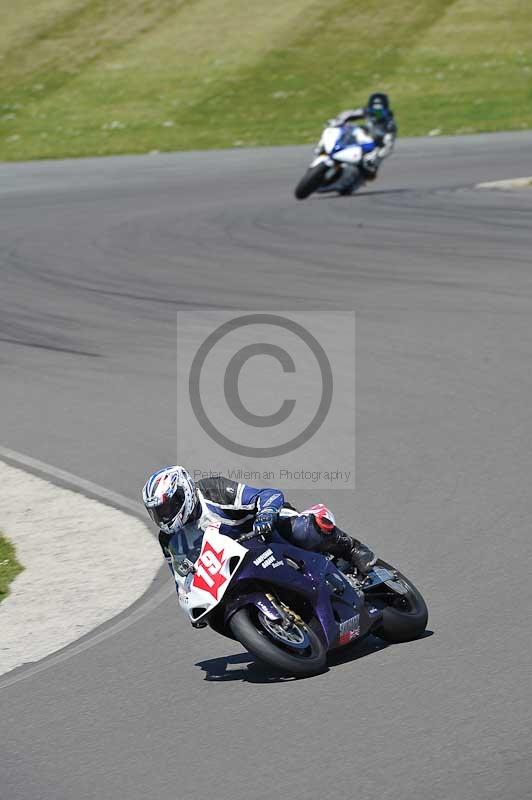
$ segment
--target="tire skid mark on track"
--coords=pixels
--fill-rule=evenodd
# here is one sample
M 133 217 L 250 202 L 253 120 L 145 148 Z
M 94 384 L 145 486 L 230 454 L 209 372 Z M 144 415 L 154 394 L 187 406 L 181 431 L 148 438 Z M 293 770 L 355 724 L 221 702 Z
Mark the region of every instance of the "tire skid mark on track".
M 81 356 L 93 358 L 101 358 L 100 354 L 87 351 L 78 350 L 76 349 L 33 342 L 27 342 L 15 339 L 0 336 L 0 342 L 22 347 L 42 349 L 53 352 L 64 353 L 71 355 Z

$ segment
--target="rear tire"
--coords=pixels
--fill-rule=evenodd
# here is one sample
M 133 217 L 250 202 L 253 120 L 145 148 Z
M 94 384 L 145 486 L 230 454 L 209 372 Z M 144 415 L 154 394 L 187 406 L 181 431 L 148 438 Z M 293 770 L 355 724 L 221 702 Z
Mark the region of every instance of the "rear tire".
M 295 191 L 295 197 L 300 200 L 306 198 L 321 186 L 324 176 L 328 169 L 327 163 L 321 163 L 308 169 L 297 185 Z
M 364 179 L 361 177 L 359 177 L 348 187 L 339 191 L 339 196 L 350 196 L 361 187 L 364 183 Z
M 234 613 L 230 620 L 230 628 L 235 637 L 243 644 L 246 649 L 260 660 L 272 667 L 298 677 L 308 676 L 322 672 L 326 667 L 326 647 L 317 634 L 306 624 L 297 624 L 297 629 L 305 633 L 308 643 L 306 650 L 292 651 L 288 647 L 273 639 L 266 627 L 261 624 L 255 606 L 245 606 Z
M 409 590 L 406 596 L 397 595 L 397 605 L 386 605 L 382 610 L 382 621 L 373 632 L 382 639 L 391 643 L 396 643 L 410 641 L 422 635 L 426 628 L 428 620 L 428 610 L 423 597 L 413 583 L 392 566 L 378 559 L 377 565 L 395 571 L 402 584 Z M 371 600 L 371 595 L 367 596 Z

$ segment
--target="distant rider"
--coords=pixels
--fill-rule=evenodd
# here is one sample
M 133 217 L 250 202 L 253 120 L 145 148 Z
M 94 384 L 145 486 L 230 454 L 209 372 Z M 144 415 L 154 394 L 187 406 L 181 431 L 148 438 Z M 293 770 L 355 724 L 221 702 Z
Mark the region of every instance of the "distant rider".
M 372 140 L 375 146 L 364 155 L 362 165 L 365 180 L 374 180 L 377 176 L 379 167 L 384 158 L 388 157 L 393 149 L 397 132 L 397 128 L 392 109 L 390 108 L 388 95 L 382 93 L 374 93 L 369 96 L 367 107 L 342 111 L 336 118 L 329 120 L 329 124 L 335 126 L 352 125 L 355 141 L 357 134 L 357 128 L 361 128 L 366 135 Z
M 260 489 L 220 476 L 201 479 L 196 483 L 184 468 L 176 465 L 164 467 L 151 475 L 143 488 L 143 502 L 151 518 L 159 528 L 159 542 L 167 562 L 171 568 L 169 545 L 172 536 L 190 521 L 195 521 L 200 529 L 205 530 L 209 523 L 218 523 L 222 534 L 235 538 L 252 531 L 267 538 L 274 528 L 288 541 L 301 548 L 330 554 L 345 559 L 362 574 L 366 574 L 375 562 L 375 556 L 368 547 L 339 529 L 331 511 L 320 503 L 298 514 L 287 502 L 279 489 L 264 488 Z

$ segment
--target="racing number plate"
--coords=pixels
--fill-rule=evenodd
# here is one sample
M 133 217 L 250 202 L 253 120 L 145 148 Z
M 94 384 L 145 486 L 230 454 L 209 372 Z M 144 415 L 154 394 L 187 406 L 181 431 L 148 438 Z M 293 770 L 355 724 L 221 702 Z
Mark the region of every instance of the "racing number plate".
M 221 572 L 222 569 L 227 559 L 224 559 L 224 550 L 216 551 L 208 541 L 205 541 L 200 555 L 196 564 L 194 577 L 192 583 L 194 587 L 210 593 L 217 601 L 221 587 L 226 583 L 227 579 Z

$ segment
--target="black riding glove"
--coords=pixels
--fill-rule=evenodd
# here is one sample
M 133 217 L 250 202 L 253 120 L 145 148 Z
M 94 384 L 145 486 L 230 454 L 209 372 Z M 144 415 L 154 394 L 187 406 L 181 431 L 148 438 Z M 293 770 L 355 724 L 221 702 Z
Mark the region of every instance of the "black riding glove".
M 266 538 L 272 532 L 277 513 L 272 509 L 263 509 L 256 515 L 253 527 L 253 531 L 258 535 L 260 535 Z

